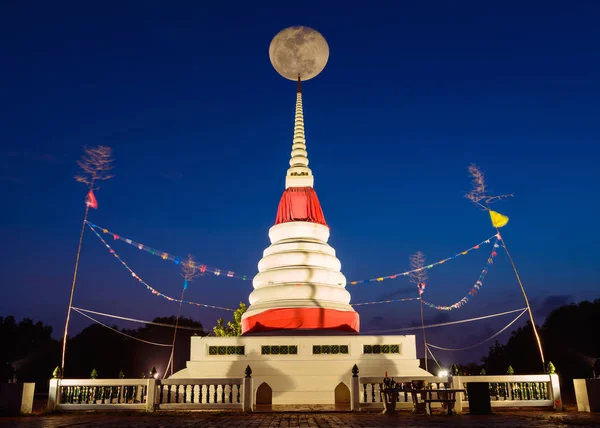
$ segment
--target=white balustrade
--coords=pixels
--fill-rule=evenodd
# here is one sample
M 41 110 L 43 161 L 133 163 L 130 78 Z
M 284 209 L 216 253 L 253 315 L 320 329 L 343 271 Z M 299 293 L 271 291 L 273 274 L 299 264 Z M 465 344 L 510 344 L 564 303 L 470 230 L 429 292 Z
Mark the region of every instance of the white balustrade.
M 380 393 L 383 388 L 383 377 L 359 377 L 359 407 L 364 410 L 383 408 L 383 401 Z M 449 377 L 418 376 L 406 377 L 391 376 L 397 384 L 401 384 L 402 389 L 412 389 L 412 381 L 425 381 L 432 390 L 450 388 Z M 406 392 L 400 392 L 397 404 L 397 409 L 412 409 L 413 405 L 411 393 Z
M 162 380 L 150 379 L 51 379 L 50 385 L 47 411 L 118 410 L 137 410 L 154 411 L 155 409 L 168 410 L 245 410 L 251 409 L 251 377 L 241 378 L 171 379 Z
M 411 389 L 413 381 L 425 381 L 427 389 L 431 389 L 432 393 L 443 388 L 466 389 L 469 382 L 481 382 L 489 384 L 491 408 L 526 407 L 549 407 L 555 410 L 562 410 L 562 403 L 558 375 L 543 374 L 545 375 L 512 375 L 490 376 L 484 375 L 474 376 L 424 377 L 393 377 L 395 382 L 402 385 L 402 389 Z M 360 377 L 358 391 L 359 395 L 358 400 L 360 409 L 384 408 L 380 391 L 383 389 L 383 377 Z M 409 409 L 413 407 L 411 394 L 401 391 L 398 397 L 397 409 Z M 461 413 L 464 408 L 468 406 L 468 396 L 466 392 L 457 394 L 455 407 L 456 413 Z M 437 402 L 433 407 L 440 406 Z

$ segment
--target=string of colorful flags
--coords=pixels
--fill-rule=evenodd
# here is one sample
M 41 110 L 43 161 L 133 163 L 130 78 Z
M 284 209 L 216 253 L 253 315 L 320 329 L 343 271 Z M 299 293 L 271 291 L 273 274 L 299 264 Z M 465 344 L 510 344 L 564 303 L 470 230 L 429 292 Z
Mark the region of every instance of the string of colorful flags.
M 487 261 L 486 266 L 482 271 L 478 279 L 467 295 L 457 303 L 449 306 L 436 305 L 422 299 L 422 294 L 424 293 L 425 283 L 417 284 L 418 290 L 420 297 L 407 298 L 377 301 L 351 304 L 351 306 L 356 306 L 377 304 L 401 302 L 415 300 L 422 300 L 426 306 L 439 310 L 451 310 L 459 308 L 469 301 L 470 297 L 473 297 L 479 290 L 483 286 L 483 282 L 490 266 L 493 264 L 493 259 L 496 257 L 497 253 L 496 249 L 500 247 L 498 242 L 501 238 L 496 234 L 497 238 L 493 246 L 493 249 L 490 256 Z
M 414 297 L 412 298 L 406 298 L 398 299 L 386 300 L 378 301 L 364 302 L 351 304 L 349 305 L 354 306 L 371 305 L 376 304 L 391 303 L 409 301 L 416 300 L 420 300 L 420 298 L 418 297 Z
M 499 234 L 497 234 L 495 243 L 494 243 L 492 251 L 478 279 L 475 284 L 467 294 L 462 299 L 457 302 L 453 304 L 448 306 L 438 305 L 431 303 L 422 299 L 422 303 L 427 306 L 434 309 L 439 310 L 450 311 L 461 307 L 470 301 L 471 298 L 477 294 L 480 289 L 483 285 L 483 282 L 490 268 L 494 264 L 494 259 L 497 255 L 497 250 L 500 246 L 499 242 L 501 238 Z
M 146 245 L 137 242 L 112 232 L 107 229 L 87 221 L 87 223 L 93 230 L 96 229 L 100 230 L 105 234 L 112 236 L 114 240 L 119 240 L 145 251 L 164 260 L 168 260 L 172 261 L 177 265 L 181 263 L 182 261 L 181 257 L 173 255 L 163 251 L 158 250 Z M 216 276 L 222 275 L 231 278 L 236 278 L 244 280 L 247 280 L 247 275 L 239 275 L 234 272 L 208 266 L 204 264 L 198 264 L 197 268 L 201 274 L 208 272 L 212 273 Z
M 497 254 L 495 250 L 499 245 L 497 241 L 501 239 L 499 233 L 484 241 L 452 256 L 420 268 L 387 276 L 373 278 L 365 280 L 349 282 L 353 285 L 360 283 L 381 282 L 387 279 L 393 279 L 426 269 L 430 269 L 434 267 L 478 249 L 485 244 L 489 244 L 494 237 L 496 238 L 494 248 L 486 266 L 482 271 L 478 280 L 474 286 L 464 298 L 454 304 L 449 306 L 438 305 L 422 300 L 426 306 L 439 310 L 451 310 L 459 308 L 468 302 L 470 298 L 475 295 L 482 285 L 493 259 Z M 105 240 L 100 235 L 96 230 L 100 230 L 105 234 L 113 237 L 114 240 L 119 240 L 159 257 L 164 260 L 168 260 L 172 261 L 176 264 L 180 264 L 183 260 L 179 257 L 137 242 L 112 232 L 107 229 L 87 221 L 89 227 L 110 251 L 135 278 L 154 294 L 171 301 L 212 308 L 232 311 L 233 309 L 204 304 L 177 299 L 163 294 L 154 289 L 146 283 L 119 257 Z M 223 274 L 224 276 L 247 280 L 247 275 L 238 275 L 231 271 L 224 271 L 218 268 L 211 267 L 199 263 L 197 268 L 201 274 L 208 272 L 212 273 L 216 276 Z M 410 298 L 385 300 L 352 304 L 352 306 L 370 305 L 377 304 L 400 302 L 421 299 L 418 297 Z M 186 281 L 184 279 L 184 289 L 187 289 Z
M 134 278 L 140 283 L 145 286 L 147 290 L 151 291 L 155 295 L 161 297 L 172 302 L 182 303 L 187 304 L 203 307 L 230 311 L 234 311 L 234 309 L 211 305 L 185 300 L 174 298 L 164 294 L 155 289 L 145 282 L 138 274 L 134 272 L 118 254 L 111 247 L 102 237 L 96 230 L 92 224 L 88 222 L 88 226 L 106 247 L 115 258 L 130 272 L 132 277 Z
M 387 279 L 395 279 L 399 277 L 406 276 L 412 273 L 418 272 L 425 269 L 430 269 L 433 267 L 467 254 L 472 251 L 477 250 L 484 244 L 489 244 L 494 237 L 499 239 L 499 234 L 496 234 L 484 241 L 450 257 L 444 259 L 426 266 L 408 271 L 387 276 L 377 277 L 369 279 L 352 281 L 349 283 L 353 285 L 361 283 L 381 282 Z

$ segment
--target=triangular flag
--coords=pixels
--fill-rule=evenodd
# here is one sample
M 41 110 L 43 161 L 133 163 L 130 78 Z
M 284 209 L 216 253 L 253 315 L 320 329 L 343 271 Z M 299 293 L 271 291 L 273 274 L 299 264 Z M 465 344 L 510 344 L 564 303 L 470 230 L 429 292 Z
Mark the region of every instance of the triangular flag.
M 94 194 L 93 191 L 94 190 L 90 190 L 87 195 L 85 201 L 86 205 L 92 208 L 96 209 L 98 208 L 98 204 Z
M 509 219 L 510 218 L 506 216 L 492 210 L 489 210 L 490 217 L 493 225 L 496 228 L 500 228 L 504 226 L 508 223 Z

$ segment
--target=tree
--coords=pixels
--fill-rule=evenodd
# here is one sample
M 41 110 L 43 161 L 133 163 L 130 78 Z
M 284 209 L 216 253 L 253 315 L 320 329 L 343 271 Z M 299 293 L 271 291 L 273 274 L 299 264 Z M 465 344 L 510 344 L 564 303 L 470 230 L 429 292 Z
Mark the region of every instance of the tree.
M 23 382 L 34 382 L 39 383 L 38 388 L 43 388 L 50 374 L 59 361 L 60 354 L 59 343 L 51 338 L 52 327 L 26 318 L 18 323 L 12 315 L 5 317 L 0 317 L 0 357 L 0 382 L 14 381 Z
M 158 343 L 172 343 L 173 337 L 173 329 L 176 323 L 178 332 L 175 343 L 175 347 L 178 351 L 174 356 L 172 362 L 173 370 L 176 371 L 183 369 L 190 356 L 191 338 L 195 336 L 206 336 L 207 334 L 203 327 L 202 323 L 187 317 L 178 317 L 172 316 L 155 318 L 151 321 L 162 325 L 148 324 L 134 331 L 133 335 L 141 339 Z M 132 369 L 125 369 L 125 372 L 138 373 L 142 372 L 147 374 L 154 365 L 162 376 L 166 371 L 166 365 L 170 357 L 171 349 L 167 347 L 159 347 L 147 345 L 136 341 L 131 359 L 134 366 Z
M 241 336 L 242 332 L 242 315 L 246 312 L 247 308 L 243 302 L 240 302 L 238 309 L 235 310 L 233 314 L 233 321 L 228 321 L 226 326 L 222 317 L 217 320 L 217 325 L 213 329 L 215 336 L 221 337 L 228 336 Z
M 186 259 L 181 262 L 181 276 L 185 279 L 183 280 L 187 282 L 192 281 L 196 277 L 202 274 L 202 273 L 195 261 L 193 255 L 189 254 Z M 184 284 L 184 288 L 186 287 Z
M 600 324 L 600 298 L 592 301 L 583 301 L 577 304 L 564 305 L 553 310 L 547 317 L 540 330 L 548 359 L 553 362 L 552 366 L 558 367 L 560 372 L 561 388 L 567 391 L 571 391 L 573 387 L 572 378 L 587 378 L 592 376 L 594 363 L 600 354 L 600 329 L 593 327 Z M 507 343 L 503 345 L 497 342 L 490 348 L 487 356 L 483 358 L 486 370 L 491 374 L 502 374 L 506 372 L 506 368 L 511 364 L 516 373 L 536 373 L 540 371 L 535 344 L 531 341 L 532 327 L 528 321 L 525 325 L 513 331 Z M 551 367 L 545 367 L 544 372 L 548 372 Z
M 68 341 L 69 378 L 88 378 L 93 369 L 105 378 L 121 378 L 122 373 L 147 373 L 154 365 L 162 372 L 169 357 L 170 348 L 155 346 L 126 337 L 97 324 L 91 324 Z M 35 322 L 27 318 L 20 322 L 16 322 L 14 316 L 0 317 L 0 363 L 0 382 L 7 382 L 15 379 L 19 382 L 36 382 L 36 389 L 47 390 L 49 377 L 62 378 L 60 367 L 61 347 L 59 342 L 51 338 L 52 328 L 40 322 Z M 136 338 L 155 343 L 171 343 L 176 316 L 156 318 L 150 323 L 135 329 L 119 329 L 116 325 L 111 327 Z M 174 361 L 175 370 L 183 369 L 190 355 L 191 337 L 196 336 L 207 336 L 201 323 L 188 318 L 180 317 L 176 342 L 178 352 Z
M 489 205 L 501 199 L 509 198 L 515 196 L 511 194 L 495 195 L 489 195 L 484 174 L 478 166 L 472 163 L 468 168 L 469 175 L 471 176 L 471 181 L 472 187 L 471 191 L 465 194 L 464 197 L 470 200 L 480 208 L 485 211 L 489 210 Z
M 507 369 L 508 365 L 512 365 L 517 373 L 539 373 L 539 355 L 536 351 L 536 346 L 535 342 L 531 340 L 533 333 L 531 324 L 528 320 L 524 325 L 512 332 L 510 337 L 506 344 L 502 345 L 497 342 L 491 347 L 487 357 L 483 358 L 486 370 L 491 374 L 505 374 Z
M 425 256 L 421 251 L 417 251 L 417 252 L 411 255 L 409 259 L 410 263 L 409 281 L 417 285 L 420 296 L 423 292 L 425 287 L 425 282 L 427 279 L 427 273 L 425 267 Z
M 109 180 L 115 176 L 110 172 L 113 168 L 112 164 L 113 160 L 112 155 L 112 148 L 105 146 L 98 146 L 96 147 L 84 147 L 84 152 L 81 158 L 77 163 L 81 170 L 78 174 L 74 177 L 76 181 L 86 184 L 90 190 L 98 190 L 94 187 L 97 181 Z
M 120 372 L 127 373 L 145 373 L 146 377 L 152 367 L 156 366 L 161 375 L 165 372 L 166 367 L 171 351 L 171 347 L 155 346 L 129 338 L 96 324 L 91 324 L 69 341 L 68 349 L 69 371 L 69 377 L 76 378 L 87 378 L 91 370 L 95 368 L 104 378 L 118 378 Z M 110 326 L 116 329 L 136 338 L 149 342 L 165 344 L 171 344 L 176 316 L 154 318 L 150 323 L 134 329 L 120 329 L 115 326 Z M 190 356 L 191 336 L 205 336 L 206 332 L 202 329 L 202 324 L 189 318 L 180 317 L 176 342 L 177 352 L 173 361 L 175 371 L 180 370 L 184 367 Z

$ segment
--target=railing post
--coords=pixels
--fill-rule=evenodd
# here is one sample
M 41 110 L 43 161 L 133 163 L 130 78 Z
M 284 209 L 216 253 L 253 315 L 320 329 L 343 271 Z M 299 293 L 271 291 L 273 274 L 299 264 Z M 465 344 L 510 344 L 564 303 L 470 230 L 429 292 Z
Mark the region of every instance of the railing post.
M 50 379 L 49 386 L 49 392 L 47 406 L 47 412 L 54 412 L 58 403 L 59 405 L 60 395 L 60 379 L 56 378 L 52 378 L 54 379 Z
M 155 408 L 156 396 L 156 391 L 158 382 L 155 378 L 151 377 L 151 378 L 147 379 L 147 387 L 146 410 L 148 412 L 154 412 Z
M 449 376 L 448 381 L 451 385 L 451 389 L 463 389 L 463 384 L 461 376 Z M 455 408 L 456 414 L 462 414 L 463 398 L 464 394 L 460 393 L 456 393 L 455 398 Z
M 252 397 L 252 379 L 251 377 L 252 371 L 249 365 L 248 365 L 245 371 L 245 377 L 243 381 L 243 390 L 244 388 L 243 397 L 243 412 L 251 412 L 253 408 Z
M 143 401 L 143 389 L 144 389 L 142 384 L 140 384 L 134 391 L 132 394 L 133 403 L 138 403 L 136 402 L 142 403 Z
M 591 412 L 591 411 L 587 389 L 587 384 L 586 379 L 573 379 L 574 389 L 577 407 L 577 411 L 582 412 Z
M 355 412 L 360 411 L 360 399 L 359 382 L 359 378 L 358 376 L 359 370 L 356 364 L 352 367 L 351 390 L 351 411 Z
M 557 374 L 550 374 L 550 397 L 553 402 L 553 406 L 554 410 L 559 411 L 563 411 L 563 406 L 560 389 L 559 379 Z

